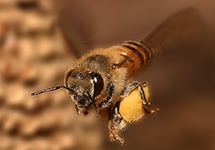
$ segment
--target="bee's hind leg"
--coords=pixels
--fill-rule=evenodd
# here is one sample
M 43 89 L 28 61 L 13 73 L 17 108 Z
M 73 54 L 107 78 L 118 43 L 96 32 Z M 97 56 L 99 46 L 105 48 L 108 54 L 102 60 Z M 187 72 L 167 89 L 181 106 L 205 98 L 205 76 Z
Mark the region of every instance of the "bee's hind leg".
M 128 120 L 127 121 L 123 119 L 122 115 L 120 113 L 119 109 L 121 101 L 120 101 L 116 103 L 112 111 L 114 111 L 110 114 L 112 114 L 109 119 L 109 126 L 108 124 L 110 135 L 110 141 L 113 141 L 118 140 L 122 145 L 124 142 L 124 141 L 117 133 L 125 127 Z M 158 108 L 152 109 L 150 108 L 149 97 L 148 84 L 149 83 L 145 82 L 142 84 L 136 83 L 136 82 L 131 84 L 125 88 L 124 89 L 120 94 L 122 99 L 123 99 L 129 95 L 133 90 L 138 89 L 139 92 L 141 97 L 142 103 L 142 107 L 144 110 L 144 112 L 150 114 L 158 111 L 159 110 Z
M 156 112 L 160 110 L 158 108 L 152 109 L 150 107 L 149 97 L 145 96 L 150 94 L 149 93 L 149 92 L 148 87 L 149 89 L 148 85 L 149 86 L 147 82 L 142 83 L 142 84 L 136 82 L 134 83 L 133 83 L 128 86 L 122 91 L 121 95 L 128 96 L 131 92 L 132 91 L 137 88 L 138 88 L 143 104 L 143 108 L 146 113 L 151 114 Z M 147 91 L 148 93 L 146 93 Z

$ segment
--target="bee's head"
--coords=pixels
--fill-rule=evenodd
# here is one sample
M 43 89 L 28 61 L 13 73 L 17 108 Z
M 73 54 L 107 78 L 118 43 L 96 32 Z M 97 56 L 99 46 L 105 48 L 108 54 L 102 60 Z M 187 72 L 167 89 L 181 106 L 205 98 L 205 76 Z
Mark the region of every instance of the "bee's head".
M 65 77 L 65 86 L 70 88 L 73 91 L 68 90 L 68 92 L 71 96 L 71 98 L 77 107 L 77 108 L 82 110 L 86 110 L 93 106 L 95 106 L 95 97 L 96 97 L 102 92 L 103 88 L 103 80 L 100 74 L 95 72 L 86 71 L 82 71 L 73 69 L 73 70 L 68 71 L 68 72 Z
M 87 115 L 90 108 L 92 107 L 96 107 L 95 102 L 95 98 L 102 92 L 104 84 L 101 76 L 99 73 L 87 71 L 81 72 L 77 70 L 73 69 L 73 70 L 68 71 L 65 77 L 65 85 L 63 86 L 58 86 L 39 91 L 32 93 L 32 95 L 36 95 L 47 92 L 56 90 L 60 88 L 64 88 L 67 89 L 68 92 L 71 97 L 72 100 L 75 104 L 78 114 L 81 112 L 79 111 L 83 111 L 84 115 Z
M 68 92 L 71 97 L 72 101 L 75 103 L 78 114 L 79 114 L 80 111 L 83 111 L 84 114 L 87 115 L 88 111 L 91 107 L 96 107 L 95 102 L 95 98 L 102 92 L 103 88 L 103 80 L 100 74 L 99 73 L 87 71 L 81 72 L 78 70 L 73 69 L 73 70 L 68 71 L 65 77 L 65 85 L 63 86 L 58 86 L 39 91 L 32 93 L 32 95 L 36 95 L 47 92 L 56 90 L 60 88 L 64 88 L 67 89 Z

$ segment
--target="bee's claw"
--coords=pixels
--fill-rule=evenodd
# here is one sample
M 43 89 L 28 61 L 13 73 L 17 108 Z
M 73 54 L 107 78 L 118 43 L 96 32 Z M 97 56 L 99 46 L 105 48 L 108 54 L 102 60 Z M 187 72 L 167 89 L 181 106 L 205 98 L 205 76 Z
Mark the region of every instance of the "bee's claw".
M 95 117 L 100 118 L 101 114 L 101 112 L 99 111 L 97 111 L 97 116 Z

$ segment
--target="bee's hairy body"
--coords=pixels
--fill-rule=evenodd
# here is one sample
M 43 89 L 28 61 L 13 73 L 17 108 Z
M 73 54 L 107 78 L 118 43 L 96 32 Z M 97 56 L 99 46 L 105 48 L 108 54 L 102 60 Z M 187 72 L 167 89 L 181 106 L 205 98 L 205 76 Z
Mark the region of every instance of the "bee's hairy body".
M 140 42 L 134 41 L 129 41 L 119 45 L 114 46 L 104 49 L 98 49 L 91 52 L 83 56 L 77 61 L 73 63 L 71 68 L 67 71 L 64 82 L 65 86 L 75 90 L 71 93 L 68 89 L 68 92 L 71 96 L 71 98 L 75 104 L 78 114 L 83 111 L 84 115 L 88 114 L 90 108 L 94 107 L 100 117 L 105 118 L 110 120 L 109 126 L 111 139 L 114 140 L 118 140 L 123 144 L 123 139 L 118 136 L 118 131 L 124 127 L 126 122 L 132 122 L 132 119 L 125 121 L 123 117 L 119 112 L 124 110 L 122 109 L 119 110 L 120 102 L 127 97 L 134 89 L 138 89 L 141 94 L 140 99 L 142 107 L 142 114 L 140 114 L 138 120 L 142 117 L 144 113 L 153 113 L 159 109 L 151 110 L 148 102 L 148 98 L 145 98 L 145 94 L 149 93 L 144 93 L 143 86 L 137 83 L 133 83 L 129 78 L 141 69 L 147 66 L 151 62 L 153 55 L 153 51 L 145 44 Z M 87 98 L 87 92 L 90 100 L 88 101 L 83 98 L 77 99 L 78 96 L 74 97 L 74 93 L 80 93 L 80 96 L 86 95 Z M 124 114 L 127 116 L 126 112 L 121 112 Z M 94 78 L 97 81 L 94 84 Z

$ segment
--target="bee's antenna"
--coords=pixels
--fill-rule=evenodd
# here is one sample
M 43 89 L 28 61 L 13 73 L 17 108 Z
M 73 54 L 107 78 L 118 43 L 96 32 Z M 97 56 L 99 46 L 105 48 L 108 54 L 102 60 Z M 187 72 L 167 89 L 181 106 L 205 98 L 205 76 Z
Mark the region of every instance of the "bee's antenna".
M 70 88 L 66 86 L 55 86 L 57 87 L 52 87 L 47 89 L 41 90 L 33 93 L 30 95 L 37 95 L 43 93 L 52 91 L 57 90 L 61 88 L 64 88 L 72 92 L 73 92 L 75 91 Z

